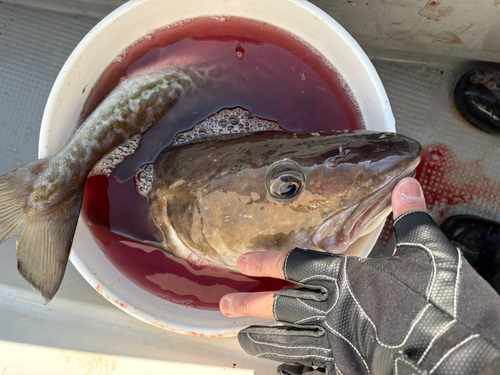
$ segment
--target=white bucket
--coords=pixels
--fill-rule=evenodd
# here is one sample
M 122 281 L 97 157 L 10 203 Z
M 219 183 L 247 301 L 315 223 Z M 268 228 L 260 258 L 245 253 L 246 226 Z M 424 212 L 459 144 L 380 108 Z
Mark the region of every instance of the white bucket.
M 395 131 L 394 118 L 383 86 L 371 62 L 356 42 L 339 24 L 318 8 L 304 0 L 132 0 L 109 15 L 90 31 L 75 49 L 58 75 L 48 99 L 42 122 L 39 144 L 39 158 L 56 153 L 71 134 L 87 97 L 99 77 L 117 55 L 134 42 L 149 32 L 175 22 L 202 16 L 219 15 L 237 16 L 263 21 L 291 32 L 309 43 L 331 62 L 348 84 L 358 103 L 367 129 L 385 131 Z M 128 313 L 144 321 L 164 329 L 187 334 L 212 337 L 233 336 L 242 328 L 252 324 L 265 324 L 269 322 L 254 318 L 227 318 L 217 311 L 200 310 L 175 304 L 150 294 L 122 275 L 110 262 L 99 248 L 86 225 L 80 220 L 74 240 L 70 259 L 81 274 L 91 285 L 110 301 Z M 347 250 L 349 254 L 367 256 L 382 229 L 382 224 L 372 233 L 360 239 Z M 84 94 L 81 90 L 88 85 Z

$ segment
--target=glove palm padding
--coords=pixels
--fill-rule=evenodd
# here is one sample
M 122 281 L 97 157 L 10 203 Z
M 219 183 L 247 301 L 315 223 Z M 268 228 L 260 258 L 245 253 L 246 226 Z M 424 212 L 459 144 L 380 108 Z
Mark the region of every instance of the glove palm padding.
M 437 227 L 430 216 L 422 211 L 401 216 L 394 224 L 397 246 L 394 256 L 387 259 L 365 259 L 296 249 L 289 254 L 285 262 L 284 274 L 286 279 L 297 284 L 299 289 L 286 288 L 275 294 L 274 313 L 276 320 L 287 324 L 282 326 L 266 327 L 253 326 L 241 331 L 239 335 L 240 344 L 249 354 L 293 364 L 279 367 L 282 374 L 324 373 L 361 374 L 477 374 L 487 364 L 500 357 L 500 299 L 490 286 L 475 273 L 457 250 Z

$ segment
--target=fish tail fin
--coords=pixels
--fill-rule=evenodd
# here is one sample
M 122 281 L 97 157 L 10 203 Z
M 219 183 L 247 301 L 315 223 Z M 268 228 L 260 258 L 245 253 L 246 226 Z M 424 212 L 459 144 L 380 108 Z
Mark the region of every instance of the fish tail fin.
M 35 290 L 39 292 L 47 303 L 53 298 L 61 283 L 66 267 L 80 210 L 83 193 L 84 183 L 75 193 L 54 205 L 46 204 L 41 208 L 34 207 L 29 201 L 34 191 L 35 180 L 39 174 L 47 168 L 51 158 L 36 161 L 0 177 L 0 243 L 19 233 L 19 238 L 16 245 L 18 268 L 19 273 Z
M 21 212 L 23 205 L 19 199 L 16 199 L 17 193 L 15 184 L 11 182 L 9 176 L 12 172 L 0 178 L 0 243 L 4 242 L 11 237 L 20 232 L 23 227 L 23 223 L 21 217 L 22 213 Z

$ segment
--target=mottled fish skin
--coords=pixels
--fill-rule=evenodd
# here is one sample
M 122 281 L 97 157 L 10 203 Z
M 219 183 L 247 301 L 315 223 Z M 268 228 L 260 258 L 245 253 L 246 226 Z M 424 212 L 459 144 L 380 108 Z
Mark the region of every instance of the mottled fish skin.
M 28 205 L 35 209 L 50 206 L 65 200 L 69 190 L 82 184 L 94 165 L 111 150 L 138 134 L 142 134 L 161 119 L 175 103 L 182 90 L 181 82 L 175 77 L 158 74 L 138 77 L 127 80 L 115 89 L 84 122 L 69 142 L 37 177 L 33 186 L 33 191 L 28 200 Z
M 163 73 L 155 73 L 128 78 L 112 91 L 84 122 L 65 147 L 55 155 L 27 165 L 0 177 L 0 243 L 20 232 L 17 244 L 18 271 L 33 288 L 41 293 L 46 302 L 50 301 L 58 289 L 64 274 L 80 210 L 86 178 L 92 168 L 105 154 L 134 136 L 143 133 L 160 120 L 176 102 L 188 82 Z
M 148 197 L 153 219 L 164 234 L 166 240 L 157 246 L 174 255 L 187 258 L 193 253 L 215 266 L 236 270 L 236 261 L 241 254 L 251 251 L 289 250 L 297 247 L 335 252 L 342 252 L 359 237 L 374 229 L 390 210 L 390 193 L 399 180 L 414 171 L 420 159 L 421 146 L 414 140 L 397 134 L 362 131 L 343 134 L 324 135 L 314 134 L 296 135 L 285 132 L 267 131 L 221 138 L 175 147 L 170 146 L 159 155 L 154 164 L 154 182 Z M 275 199 L 270 193 L 266 183 L 274 172 L 288 163 L 299 166 L 305 182 L 299 194 L 288 200 Z

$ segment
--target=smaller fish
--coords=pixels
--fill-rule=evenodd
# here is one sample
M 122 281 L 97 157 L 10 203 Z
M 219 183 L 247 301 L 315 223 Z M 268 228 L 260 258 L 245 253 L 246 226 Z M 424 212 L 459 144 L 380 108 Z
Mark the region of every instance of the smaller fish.
M 103 156 L 130 139 L 139 136 L 159 121 L 176 102 L 189 82 L 185 77 L 181 79 L 167 74 L 156 73 L 132 77 L 119 84 L 103 101 L 84 122 L 62 150 L 54 155 L 29 164 L 0 177 L 0 244 L 16 234 L 20 234 L 16 247 L 17 251 L 18 270 L 22 277 L 49 302 L 58 290 L 65 271 L 80 211 L 84 188 L 87 176 L 94 166 Z

